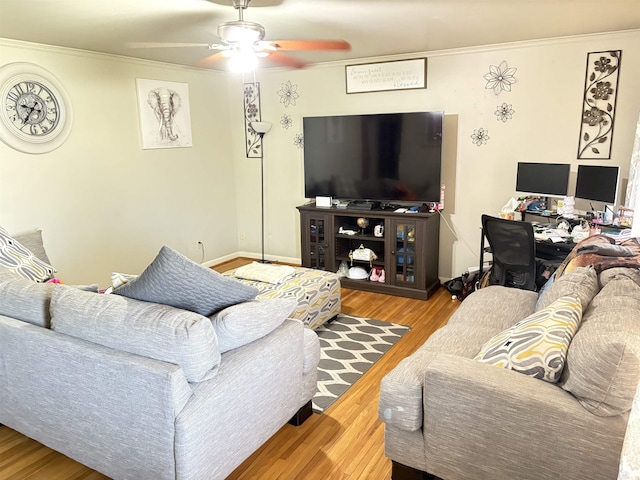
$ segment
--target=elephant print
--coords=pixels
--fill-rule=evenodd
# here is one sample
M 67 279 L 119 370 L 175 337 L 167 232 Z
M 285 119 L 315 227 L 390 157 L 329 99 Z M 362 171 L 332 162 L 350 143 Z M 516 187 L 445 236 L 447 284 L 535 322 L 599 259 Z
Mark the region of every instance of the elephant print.
M 148 103 L 154 112 L 158 122 L 158 131 L 161 140 L 168 140 L 174 143 L 178 138 L 176 131 L 180 131 L 175 122 L 175 117 L 181 105 L 181 99 L 178 93 L 165 87 L 161 87 L 150 91 L 148 95 Z
M 190 105 L 189 84 L 150 79 L 136 78 L 138 108 L 140 124 L 140 137 L 142 149 L 171 148 L 193 147 L 190 113 Z

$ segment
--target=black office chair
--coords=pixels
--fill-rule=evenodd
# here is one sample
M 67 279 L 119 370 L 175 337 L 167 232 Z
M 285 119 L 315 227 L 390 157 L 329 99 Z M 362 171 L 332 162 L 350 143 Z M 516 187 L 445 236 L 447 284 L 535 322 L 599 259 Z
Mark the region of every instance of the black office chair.
M 487 239 L 493 258 L 493 265 L 489 274 L 488 285 L 500 285 L 535 291 L 536 287 L 536 276 L 537 272 L 534 234 L 532 224 L 528 222 L 507 220 L 482 214 L 483 245 L 484 247 L 484 235 Z

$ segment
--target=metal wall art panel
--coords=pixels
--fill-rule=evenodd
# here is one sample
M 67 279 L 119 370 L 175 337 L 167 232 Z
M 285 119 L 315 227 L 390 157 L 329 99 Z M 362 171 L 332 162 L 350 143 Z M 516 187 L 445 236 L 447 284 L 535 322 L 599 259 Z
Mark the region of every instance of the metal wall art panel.
M 587 59 L 583 100 L 581 126 L 577 159 L 610 159 L 615 116 L 615 110 L 622 51 L 618 50 L 600 52 L 591 52 L 587 54 Z

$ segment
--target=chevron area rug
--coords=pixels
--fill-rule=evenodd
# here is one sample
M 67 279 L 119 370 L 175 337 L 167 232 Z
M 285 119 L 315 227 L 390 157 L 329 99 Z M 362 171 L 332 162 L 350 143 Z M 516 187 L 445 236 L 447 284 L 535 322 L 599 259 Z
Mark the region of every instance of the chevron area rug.
M 320 340 L 321 350 L 321 356 L 318 368 L 318 390 L 313 399 L 313 409 L 316 413 L 320 413 L 327 409 L 403 336 L 411 329 L 406 326 L 383 321 L 340 314 L 334 321 L 325 324 L 315 330 Z

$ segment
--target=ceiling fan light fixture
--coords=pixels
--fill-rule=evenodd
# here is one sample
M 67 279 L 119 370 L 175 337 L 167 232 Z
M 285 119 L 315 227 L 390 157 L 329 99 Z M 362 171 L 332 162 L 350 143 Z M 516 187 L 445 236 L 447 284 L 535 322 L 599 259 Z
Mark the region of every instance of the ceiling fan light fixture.
M 253 49 L 251 48 L 241 47 L 243 48 L 234 48 L 233 53 L 229 61 L 229 67 L 231 71 L 238 73 L 244 73 L 255 69 L 258 64 L 258 59 Z
M 218 36 L 225 42 L 229 44 L 251 45 L 264 39 L 265 34 L 265 30 L 263 26 L 256 23 L 239 20 L 222 23 L 218 27 Z

